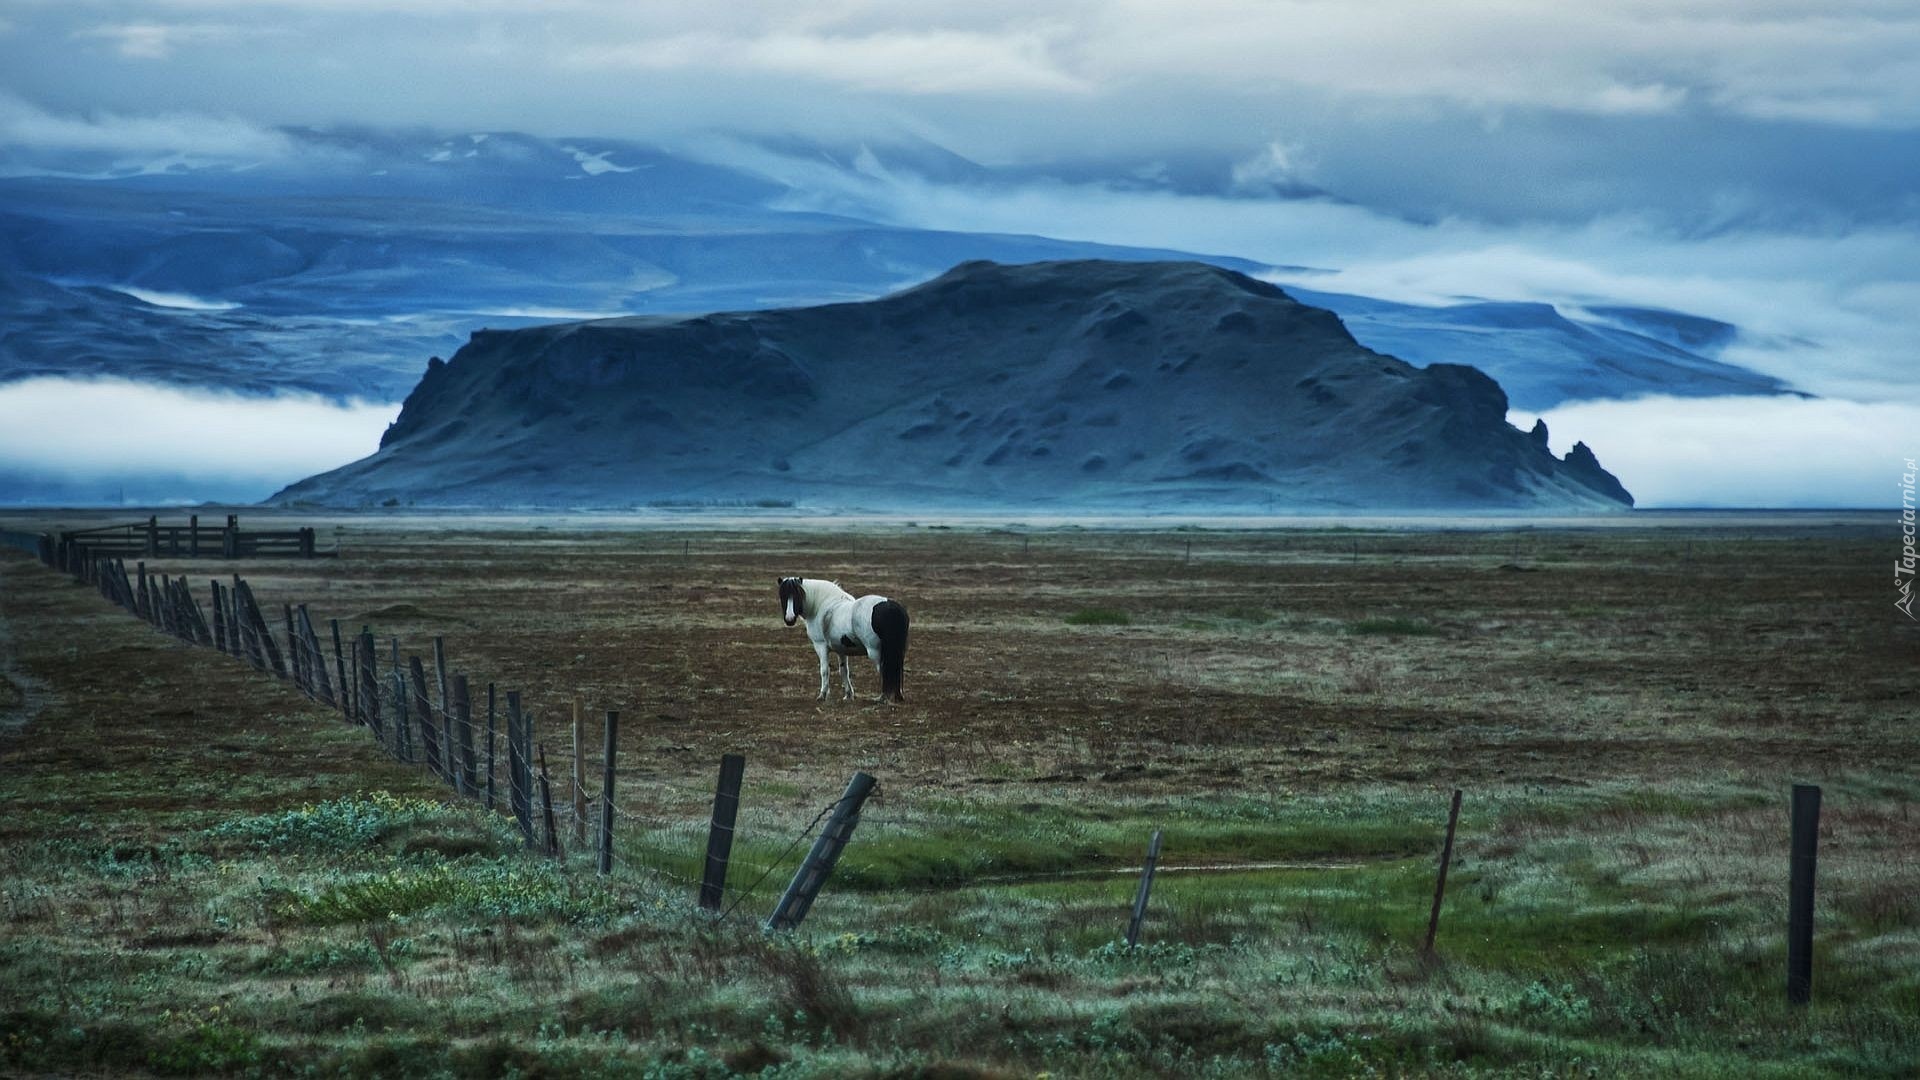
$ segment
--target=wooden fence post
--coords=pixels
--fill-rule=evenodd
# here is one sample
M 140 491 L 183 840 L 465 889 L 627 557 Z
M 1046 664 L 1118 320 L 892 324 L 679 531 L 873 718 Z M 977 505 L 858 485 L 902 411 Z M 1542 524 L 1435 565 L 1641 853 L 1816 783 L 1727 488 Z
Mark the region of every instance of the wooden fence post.
M 351 686 L 348 682 L 346 669 L 342 653 L 342 642 L 338 619 L 330 619 L 330 623 L 339 693 L 339 704 L 345 717 L 350 720 L 352 716 L 351 702 Z
M 159 554 L 157 516 L 150 516 L 146 524 L 146 555 L 150 558 L 156 558 Z
M 198 643 L 205 645 L 213 644 L 212 630 L 192 591 L 188 578 L 184 574 L 180 579 L 180 589 L 185 603 L 194 620 Z M 124 582 L 123 567 L 120 572 Z
M 858 823 L 860 811 L 877 782 L 874 777 L 862 771 L 854 773 L 845 792 L 835 804 L 826 826 L 818 837 L 766 923 L 767 930 L 782 931 L 794 929 L 801 923 L 832 871 Z
M 1444 843 L 1439 866 L 1427 933 L 1423 950 L 1427 955 L 1433 953 L 1444 895 L 1462 797 L 1461 789 L 1454 789 Z
M 576 695 L 572 704 L 572 740 L 571 791 L 573 814 L 573 837 L 576 848 L 584 847 L 586 840 L 586 797 L 583 784 L 584 773 L 583 762 L 583 728 L 580 701 Z
M 530 849 L 534 846 L 534 833 L 532 819 L 532 794 L 527 778 L 531 770 L 523 756 L 523 734 L 528 721 L 521 709 L 521 698 L 518 691 L 508 691 L 507 696 L 507 737 L 510 807 L 526 846 Z
M 603 876 L 612 872 L 613 852 L 614 801 L 616 769 L 616 746 L 619 712 L 610 710 L 606 714 L 603 755 L 603 774 L 602 779 L 598 871 Z
M 530 848 L 536 826 L 534 799 L 536 789 L 534 771 L 534 756 L 536 717 L 532 710 L 522 710 L 518 730 L 520 742 L 518 758 L 520 770 L 516 779 L 523 796 Z
M 262 643 L 273 672 L 279 677 L 284 679 L 289 675 L 277 644 L 251 591 L 249 586 L 246 591 L 246 600 L 258 629 Z
M 390 652 L 389 675 L 392 686 L 392 714 L 390 718 L 394 732 L 393 740 L 395 757 L 405 763 L 412 763 L 412 722 L 406 671 L 399 654 L 397 637 L 390 638 Z
M 393 714 L 390 718 L 392 729 L 392 751 L 397 760 L 407 763 L 413 762 L 412 744 L 413 738 L 407 696 L 407 673 L 401 659 L 397 636 L 390 636 L 389 665 L 389 675 L 392 685 Z
M 1130 947 L 1137 946 L 1148 907 L 1150 893 L 1162 844 L 1162 831 L 1156 829 L 1151 837 L 1133 905 L 1126 934 L 1126 944 Z
M 1815 785 L 1794 785 L 1792 790 L 1789 907 L 1787 946 L 1787 998 L 1792 1005 L 1807 1005 L 1811 1001 L 1818 831 L 1822 790 Z
M 449 768 L 456 791 L 463 797 L 469 797 L 474 793 L 472 789 L 472 725 L 468 678 L 463 674 L 455 674 L 452 681 L 451 747 L 447 751 Z
M 330 706 L 337 704 L 324 655 L 307 606 L 301 603 L 296 607 L 301 635 L 310 659 L 309 673 L 321 701 Z M 398 670 L 397 661 L 394 667 Z
M 370 628 L 364 626 L 359 639 L 360 669 L 360 696 L 361 714 L 365 723 L 374 731 L 377 741 L 385 742 L 379 695 L 377 672 L 377 654 L 374 638 Z
M 449 713 L 449 682 L 443 636 L 434 636 L 433 641 L 433 653 L 440 708 L 443 716 Z
M 722 906 L 731 848 L 734 837 L 745 759 L 743 755 L 730 753 L 722 757 L 711 817 L 706 858 L 699 898 L 699 907 L 717 912 Z
M 539 780 L 545 838 L 545 851 L 547 855 L 558 858 L 561 854 L 561 847 L 557 834 L 551 796 L 550 781 L 545 759 L 544 744 L 538 746 Z
M 191 515 L 189 521 L 189 557 L 199 557 L 199 538 L 198 515 Z
M 409 656 L 408 664 L 413 696 L 413 702 L 418 718 L 422 755 L 432 773 L 445 779 L 442 769 L 442 752 L 438 745 L 438 738 L 427 693 L 423 666 L 419 656 Z
M 221 595 L 221 586 L 217 579 L 210 581 L 214 622 L 213 629 L 216 649 L 226 654 L 229 650 L 227 636 L 227 623 L 224 600 Z M 144 578 L 144 568 L 142 567 L 142 575 Z
M 306 670 L 306 657 L 297 634 L 292 604 L 283 602 L 284 627 L 292 676 L 295 686 L 309 698 L 313 696 Z
M 495 777 L 496 699 L 495 684 L 489 681 L 487 689 L 487 738 L 486 751 L 485 806 L 490 811 L 495 809 Z

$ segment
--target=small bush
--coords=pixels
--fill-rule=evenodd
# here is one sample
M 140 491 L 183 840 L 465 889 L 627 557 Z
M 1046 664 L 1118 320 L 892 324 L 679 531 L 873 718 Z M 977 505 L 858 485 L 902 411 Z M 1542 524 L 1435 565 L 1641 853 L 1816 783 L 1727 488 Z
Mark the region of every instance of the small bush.
M 1125 611 L 1105 608 L 1089 608 L 1076 611 L 1066 616 L 1064 620 L 1068 625 L 1090 626 L 1129 625 L 1130 617 Z
M 206 835 L 219 840 L 239 841 L 257 849 L 327 854 L 359 852 L 383 843 L 396 842 L 405 851 L 423 850 L 445 855 L 505 852 L 513 846 L 502 822 L 485 820 L 475 811 L 421 798 L 404 798 L 381 791 L 317 803 L 296 809 L 238 819 L 212 827 Z

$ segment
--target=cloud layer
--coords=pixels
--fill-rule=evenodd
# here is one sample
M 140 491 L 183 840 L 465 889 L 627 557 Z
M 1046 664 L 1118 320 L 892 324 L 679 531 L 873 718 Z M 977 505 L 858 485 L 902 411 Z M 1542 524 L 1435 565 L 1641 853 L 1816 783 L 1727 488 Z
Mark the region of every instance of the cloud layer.
M 120 174 L 215 162 L 237 169 L 302 153 L 281 125 L 397 127 L 641 138 L 765 172 L 793 185 L 789 206 L 924 227 L 1029 233 L 1224 254 L 1328 272 L 1282 271 L 1276 280 L 1421 302 L 1465 296 L 1666 307 L 1738 323 L 1745 334 L 1725 356 L 1837 401 L 1754 405 L 1746 423 L 1791 422 L 1821 433 L 1780 469 L 1819 461 L 1842 490 L 1869 465 L 1858 431 L 1877 433 L 1919 400 L 1920 251 L 1920 6 L 1888 0 L 1631 0 L 1585 7 L 1538 0 L 1394 0 L 1354 6 L 1311 0 L 1073 0 L 1044 6 L 1003 0 L 656 5 L 604 0 L 94 0 L 11 5 L 0 29 L 0 173 L 29 171 L 37 153 L 67 172 Z M 1610 465 L 1675 429 L 1691 408 L 1733 440 L 1743 406 L 1650 403 L 1565 410 L 1555 428 L 1593 442 Z M 923 139 L 969 158 L 945 174 L 894 151 Z M 1675 464 L 1673 499 L 1704 497 L 1706 469 Z M 1667 481 L 1648 471 L 1628 486 L 1661 499 Z M 833 165 L 807 141 L 847 149 Z M 802 152 L 769 153 L 764 135 Z
M 1545 412 L 1554 452 L 1564 454 L 1577 439 L 1597 448 L 1601 461 L 1633 493 L 1640 508 L 1899 508 L 1902 462 L 1920 455 L 1920 405 L 1747 397 L 1710 399 L 1657 397 L 1638 400 L 1574 403 Z M 1529 427 L 1535 417 L 1513 413 L 1515 426 Z
M 0 465 L 14 474 L 52 478 L 69 483 L 98 479 L 129 483 L 190 476 L 198 488 L 249 489 L 259 499 L 288 483 L 373 453 L 385 428 L 398 415 L 398 404 L 336 404 L 319 398 L 294 395 L 266 398 L 211 393 L 116 380 L 90 381 L 38 378 L 0 385 Z

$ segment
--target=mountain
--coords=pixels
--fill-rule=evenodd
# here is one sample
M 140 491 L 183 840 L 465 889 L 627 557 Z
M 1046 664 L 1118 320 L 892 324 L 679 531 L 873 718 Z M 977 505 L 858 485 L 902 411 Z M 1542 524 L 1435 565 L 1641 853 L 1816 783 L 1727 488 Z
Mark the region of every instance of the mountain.
M 1422 369 L 1362 347 L 1332 312 L 1300 303 L 1278 287 L 1207 263 L 1076 260 L 1009 266 L 979 260 L 880 300 L 774 310 L 608 319 L 478 333 L 447 362 L 433 360 L 374 456 L 290 486 L 274 502 L 334 505 L 628 506 L 656 502 L 752 501 L 880 508 L 1622 508 L 1632 500 L 1582 444 L 1562 460 L 1506 421 L 1508 400 L 1495 381 L 1473 368 L 1441 363 Z

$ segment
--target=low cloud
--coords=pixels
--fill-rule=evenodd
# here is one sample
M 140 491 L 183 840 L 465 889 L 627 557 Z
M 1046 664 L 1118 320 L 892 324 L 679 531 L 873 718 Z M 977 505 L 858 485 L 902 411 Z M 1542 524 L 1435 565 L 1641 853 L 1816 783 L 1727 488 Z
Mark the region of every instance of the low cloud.
M 383 430 L 398 415 L 399 405 L 353 402 L 344 405 L 301 394 L 261 398 L 116 380 L 38 378 L 0 385 L 0 471 L 19 476 L 74 482 L 95 478 L 125 482 L 163 478 L 183 485 L 179 498 L 200 498 L 248 487 L 262 497 L 294 481 L 374 453 Z
M 83 114 L 52 112 L 0 91 L 0 148 L 31 151 L 78 152 L 124 156 L 176 155 L 184 158 L 255 161 L 286 156 L 294 151 L 294 143 L 282 132 L 242 119 L 194 113 L 126 114 L 99 112 Z
M 1920 405 L 1755 397 L 1699 398 L 1651 397 L 1637 400 L 1573 403 L 1544 412 L 1555 453 L 1564 453 L 1576 441 L 1586 442 L 1635 497 L 1640 508 L 1897 508 L 1903 460 L 1920 455 Z M 1533 414 L 1510 414 L 1517 427 L 1531 427 Z

